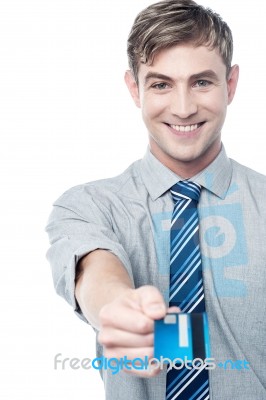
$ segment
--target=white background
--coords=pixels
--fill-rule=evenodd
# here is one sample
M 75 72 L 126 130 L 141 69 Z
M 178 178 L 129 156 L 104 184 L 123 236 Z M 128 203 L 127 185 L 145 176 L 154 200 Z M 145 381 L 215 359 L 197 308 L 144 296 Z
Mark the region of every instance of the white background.
M 123 74 L 127 67 L 126 50 L 126 39 L 134 18 L 139 11 L 152 2 L 144 0 L 98 0 L 1 0 L 0 5 L 0 125 L 1 145 L 0 149 L 1 175 L 1 304 L 0 399 L 34 399 L 64 400 L 76 398 L 103 400 L 103 388 L 97 371 L 53 370 L 54 355 L 61 352 L 64 357 L 94 358 L 94 335 L 90 328 L 76 317 L 69 306 L 54 293 L 50 268 L 45 258 L 48 242 L 44 229 L 53 201 L 66 189 L 80 183 L 118 174 L 132 162 L 144 154 L 147 142 L 145 128 L 123 82 Z M 223 16 L 233 30 L 235 41 L 235 60 L 241 67 L 239 88 L 234 103 L 230 107 L 223 135 L 228 155 L 261 172 L 266 174 L 265 145 L 265 113 L 266 69 L 265 48 L 266 27 L 262 0 L 257 0 L 254 8 L 239 0 L 205 0 L 200 3 L 210 6 Z

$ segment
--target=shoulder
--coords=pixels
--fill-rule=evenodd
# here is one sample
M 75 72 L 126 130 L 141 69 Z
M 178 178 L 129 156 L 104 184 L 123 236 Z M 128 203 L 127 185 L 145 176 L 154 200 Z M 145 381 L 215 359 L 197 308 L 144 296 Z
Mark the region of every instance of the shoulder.
M 74 204 L 73 203 L 82 205 L 82 203 L 90 201 L 97 202 L 104 202 L 104 199 L 112 197 L 118 197 L 128 192 L 133 192 L 135 187 L 141 184 L 140 165 L 140 159 L 132 164 L 123 172 L 117 176 L 99 180 L 89 182 L 75 186 L 71 188 L 66 191 L 55 201 L 54 205 Z
M 233 177 L 237 179 L 240 183 L 245 184 L 246 184 L 250 187 L 260 187 L 261 189 L 266 191 L 266 175 L 265 175 L 254 170 L 248 167 L 243 165 L 232 159 L 231 160 L 231 161 L 233 169 Z

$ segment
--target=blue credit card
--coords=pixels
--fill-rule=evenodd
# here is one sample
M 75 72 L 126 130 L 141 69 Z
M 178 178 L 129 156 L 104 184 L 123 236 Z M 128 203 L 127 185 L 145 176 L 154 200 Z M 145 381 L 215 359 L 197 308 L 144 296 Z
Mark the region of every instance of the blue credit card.
M 175 313 L 167 314 L 164 319 L 155 321 L 154 357 L 159 360 L 161 357 L 169 359 L 173 361 L 177 359 L 184 360 L 192 360 L 196 358 L 199 358 L 203 360 L 206 358 L 210 358 L 210 345 L 207 315 L 204 311 L 204 313 Z

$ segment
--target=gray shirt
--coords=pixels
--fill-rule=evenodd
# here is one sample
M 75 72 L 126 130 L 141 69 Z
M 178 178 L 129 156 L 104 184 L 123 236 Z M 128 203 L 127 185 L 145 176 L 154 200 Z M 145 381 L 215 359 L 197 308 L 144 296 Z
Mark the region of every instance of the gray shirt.
M 215 360 L 216 368 L 210 372 L 210 395 L 212 400 L 253 400 L 266 399 L 266 247 L 264 241 L 266 237 L 266 177 L 229 159 L 223 149 L 210 166 L 191 179 L 203 187 L 199 203 L 200 233 L 205 299 L 209 322 L 211 349 L 211 355 Z M 173 208 L 173 203 L 169 190 L 180 178 L 158 161 L 148 150 L 144 158 L 134 163 L 122 174 L 114 178 L 97 181 L 75 187 L 63 194 L 55 203 L 47 228 L 51 244 L 47 257 L 51 264 L 56 291 L 68 301 L 80 317 L 85 320 L 74 298 L 75 267 L 80 258 L 98 248 L 111 251 L 122 261 L 136 287 L 148 284 L 156 286 L 168 302 L 169 272 L 169 248 L 170 238 L 169 225 Z M 123 372 L 114 375 L 108 370 L 103 372 L 107 400 L 165 400 L 166 372 L 162 371 L 159 376 L 147 379 L 127 375 Z M 102 356 L 102 347 L 97 345 L 98 356 Z

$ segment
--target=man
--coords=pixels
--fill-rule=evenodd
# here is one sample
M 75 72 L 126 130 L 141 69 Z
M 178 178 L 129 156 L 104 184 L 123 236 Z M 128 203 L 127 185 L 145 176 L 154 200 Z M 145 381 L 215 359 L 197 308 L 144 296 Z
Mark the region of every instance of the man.
M 168 379 L 166 370 L 125 370 L 113 376 L 109 369 L 103 373 L 107 399 L 146 399 L 151 400 L 176 399 L 266 399 L 265 347 L 266 327 L 265 319 L 266 301 L 266 253 L 264 242 L 266 235 L 265 212 L 266 178 L 228 158 L 221 143 L 221 133 L 228 105 L 232 102 L 237 85 L 239 70 L 237 65 L 232 66 L 232 38 L 230 29 L 218 15 L 190 0 L 166 0 L 150 6 L 137 16 L 128 39 L 128 53 L 130 70 L 125 73 L 125 80 L 134 102 L 142 111 L 142 116 L 149 134 L 149 148 L 144 158 L 136 162 L 118 177 L 82 185 L 71 189 L 55 202 L 47 229 L 52 245 L 47 256 L 51 263 L 56 289 L 74 308 L 75 312 L 94 327 L 98 334 L 98 356 L 113 357 L 142 358 L 154 355 L 154 321 L 163 318 L 169 310 L 170 222 L 174 206 L 170 190 L 178 182 L 192 182 L 201 189 L 198 211 L 200 219 L 200 247 L 202 263 L 203 294 L 197 301 L 203 301 L 208 315 L 212 355 L 217 365 L 209 374 L 204 386 L 184 396 L 186 383 L 180 383 L 178 390 L 167 394 Z M 170 303 L 172 313 L 182 311 L 181 303 Z

